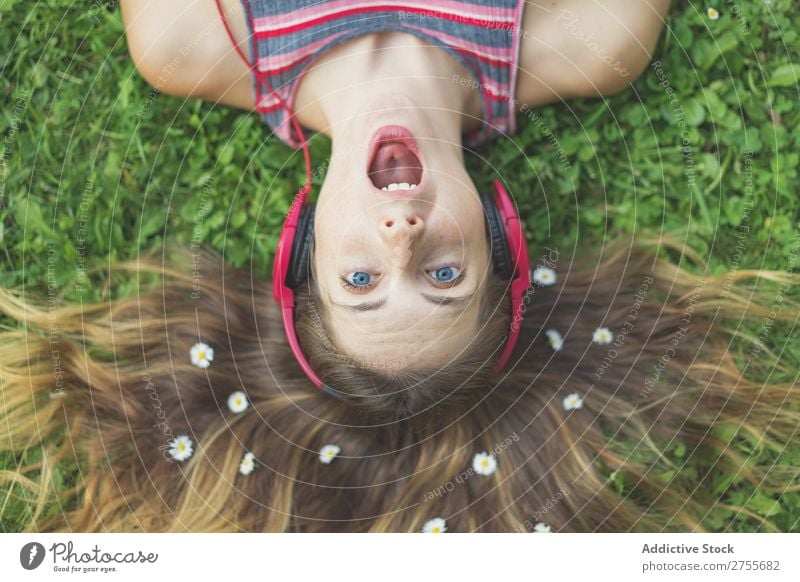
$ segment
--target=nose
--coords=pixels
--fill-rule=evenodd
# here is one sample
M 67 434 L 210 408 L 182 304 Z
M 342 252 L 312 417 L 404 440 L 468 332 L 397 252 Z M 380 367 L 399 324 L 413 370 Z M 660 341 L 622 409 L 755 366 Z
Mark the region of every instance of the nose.
M 424 227 L 424 221 L 417 213 L 402 213 L 394 215 L 388 215 L 382 218 L 379 225 L 381 236 L 386 242 L 395 243 L 405 239 L 411 241 L 419 237 L 423 231 Z

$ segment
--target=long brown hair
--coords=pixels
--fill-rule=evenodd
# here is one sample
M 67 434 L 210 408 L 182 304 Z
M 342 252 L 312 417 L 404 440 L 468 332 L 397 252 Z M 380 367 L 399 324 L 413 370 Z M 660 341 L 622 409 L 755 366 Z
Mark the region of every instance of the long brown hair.
M 786 403 L 798 401 L 798 387 L 769 381 L 769 372 L 782 365 L 763 337 L 750 338 L 746 374 L 736 366 L 733 343 L 745 334 L 728 323 L 746 318 L 773 323 L 797 313 L 785 290 L 799 281 L 790 273 L 741 270 L 718 276 L 698 275 L 656 255 L 668 247 L 696 262 L 692 271 L 703 272 L 702 260 L 666 238 L 627 243 L 621 240 L 572 262 L 556 258 L 557 283 L 549 287 L 532 286 L 526 299 L 520 341 L 511 362 L 497 378 L 490 373 L 511 318 L 502 281 L 489 282 L 478 339 L 456 362 L 437 370 L 375 370 L 343 357 L 330 342 L 313 285 L 298 296 L 298 332 L 316 371 L 344 396 L 341 401 L 312 388 L 287 347 L 269 283 L 226 265 L 217 253 L 171 248 L 164 262 L 152 256 L 115 265 L 115 273 L 156 274 L 160 283 L 138 295 L 87 306 L 58 304 L 14 290 L 0 292 L 0 311 L 25 325 L 0 333 L 1 450 L 12 452 L 19 466 L 0 475 L 0 484 L 29 508 L 28 530 L 119 531 L 418 531 L 430 517 L 445 517 L 448 531 L 531 531 L 539 521 L 558 531 L 704 531 L 708 509 L 719 502 L 708 483 L 712 471 L 723 470 L 768 492 L 798 491 L 797 468 L 753 466 L 730 442 L 738 431 L 778 451 L 797 435 L 800 413 Z M 172 438 L 185 433 L 194 441 L 194 455 L 178 463 L 166 453 Z M 203 370 L 189 362 L 189 348 L 201 340 L 215 349 L 213 364 Z M 244 390 L 252 405 L 242 413 L 231 413 L 225 402 L 233 390 Z M 488 476 L 473 467 L 474 454 L 492 454 L 498 469 Z M 326 444 L 337 444 L 341 451 L 331 464 L 320 463 L 319 450 Z M 253 453 L 257 465 L 251 475 L 239 474 L 239 462 L 247 451 Z M 610 344 L 593 343 L 593 332 L 603 326 L 615 334 Z M 550 328 L 562 334 L 563 344 L 555 351 L 545 337 Z M 775 525 L 743 507 L 736 508 L 771 529 Z M 568 411 L 563 400 L 572 393 L 582 405 Z M 667 453 L 683 447 L 680 457 Z

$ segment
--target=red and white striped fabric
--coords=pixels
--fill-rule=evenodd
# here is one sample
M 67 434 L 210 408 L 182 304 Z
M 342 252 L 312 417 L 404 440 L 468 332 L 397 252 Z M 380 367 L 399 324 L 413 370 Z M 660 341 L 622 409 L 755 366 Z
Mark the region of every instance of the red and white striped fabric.
M 423 1 L 379 0 L 242 0 L 251 36 L 251 63 L 256 91 L 256 107 L 265 121 L 283 141 L 293 148 L 301 148 L 301 142 L 290 122 L 287 107 L 292 108 L 299 82 L 309 63 L 335 45 L 361 35 L 390 30 L 405 31 L 447 51 L 469 71 L 483 98 L 484 117 L 482 127 L 465 137 L 465 143 L 473 148 L 493 136 L 514 133 L 516 129 L 514 100 L 524 0 L 453 0 Z

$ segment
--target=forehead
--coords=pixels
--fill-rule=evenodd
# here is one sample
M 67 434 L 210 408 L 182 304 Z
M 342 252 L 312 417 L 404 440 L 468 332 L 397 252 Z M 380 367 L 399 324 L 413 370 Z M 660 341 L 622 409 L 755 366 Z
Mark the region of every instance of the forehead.
M 429 305 L 418 310 L 392 309 L 390 302 L 383 310 L 361 313 L 349 313 L 332 306 L 327 307 L 328 323 L 336 347 L 354 359 L 362 363 L 384 364 L 393 363 L 398 367 L 415 366 L 432 366 L 444 364 L 467 346 L 475 335 L 479 324 L 479 300 L 475 299 L 464 307 L 451 308 L 446 306 Z

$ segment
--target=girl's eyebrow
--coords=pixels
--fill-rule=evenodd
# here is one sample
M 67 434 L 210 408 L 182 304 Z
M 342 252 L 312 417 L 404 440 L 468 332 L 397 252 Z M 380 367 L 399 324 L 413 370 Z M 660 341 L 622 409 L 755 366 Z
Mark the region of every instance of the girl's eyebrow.
M 450 297 L 422 294 L 423 298 L 437 305 L 459 305 L 464 303 L 471 299 L 475 295 L 475 291 L 466 295 L 454 297 Z
M 387 301 L 385 297 L 375 301 L 367 301 L 357 304 L 352 305 L 339 303 L 333 300 L 329 296 L 329 300 L 331 304 L 350 311 L 359 312 L 372 311 L 377 310 L 385 306 Z
M 374 311 L 383 307 L 388 303 L 385 297 L 375 301 L 367 301 L 357 304 L 344 304 L 334 301 L 329 296 L 329 300 L 331 304 L 349 311 L 358 312 Z M 475 291 L 466 295 L 455 297 L 450 297 L 422 294 L 423 298 L 432 303 L 439 306 L 450 305 L 459 305 L 465 303 L 475 295 Z

